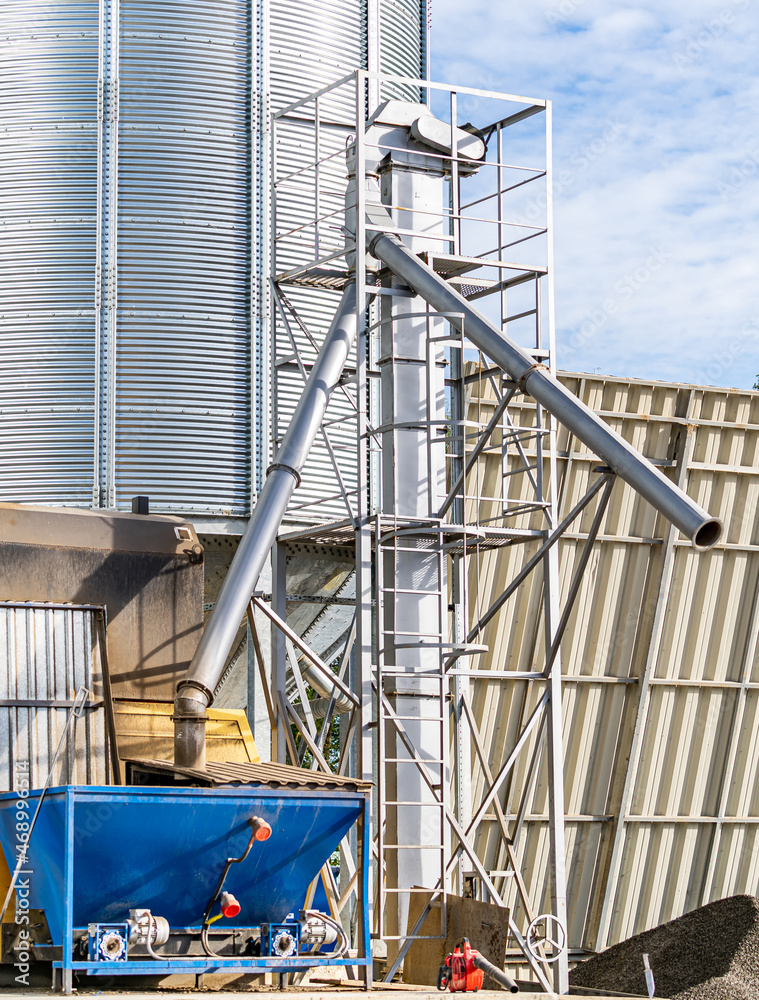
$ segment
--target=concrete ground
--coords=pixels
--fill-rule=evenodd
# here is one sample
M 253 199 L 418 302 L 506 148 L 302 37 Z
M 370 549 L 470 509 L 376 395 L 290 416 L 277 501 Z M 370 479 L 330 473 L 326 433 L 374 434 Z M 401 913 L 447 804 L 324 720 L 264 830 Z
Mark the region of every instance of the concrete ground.
M 187 975 L 167 977 L 159 986 L 146 977 L 89 977 L 87 981 L 80 980 L 73 993 L 74 997 L 119 997 L 127 1000 L 200 1000 L 204 996 L 209 1000 L 241 1000 L 241 994 L 258 994 L 262 1000 L 269 994 L 271 1000 L 277 995 L 283 1000 L 390 1000 L 442 1000 L 443 995 L 434 988 L 407 984 L 375 982 L 370 993 L 364 990 L 354 981 L 332 977 L 327 973 L 314 970 L 309 975 L 309 981 L 297 986 L 280 987 L 264 982 L 261 976 L 225 974 L 205 975 L 197 985 L 195 976 Z M 42 1000 L 62 997 L 61 993 L 48 987 L 50 971 L 46 968 L 44 977 L 36 976 L 31 987 L 15 986 L 7 979 L 0 984 L 0 993 L 11 998 Z M 530 983 L 521 983 L 520 1000 L 547 1000 L 548 994 L 531 991 Z M 506 1000 L 507 992 L 484 989 L 477 992 L 477 1000 Z M 571 1000 L 577 1000 L 580 994 L 587 1000 L 608 1000 L 611 994 L 599 996 L 580 990 L 573 990 Z
M 133 1000 L 197 1000 L 200 994 L 210 995 L 216 1000 L 240 1000 L 240 992 L 249 992 L 278 994 L 287 1000 L 338 1000 L 366 1000 L 369 995 L 375 1000 L 439 1000 L 441 995 L 438 991 L 424 987 L 398 987 L 391 990 L 381 986 L 373 989 L 370 993 L 348 987 L 314 987 L 306 992 L 296 987 L 283 990 L 262 987 L 224 992 L 206 988 L 185 990 L 171 988 L 148 991 L 80 988 L 74 992 L 74 996 L 128 997 Z M 8 996 L 45 999 L 62 996 L 49 990 L 19 990 L 5 990 Z M 504 1000 L 505 992 L 482 990 L 477 993 L 478 1000 Z M 520 1000 L 546 1000 L 547 994 L 519 992 Z M 603 999 L 585 996 L 584 1000 L 608 1000 L 608 993 Z

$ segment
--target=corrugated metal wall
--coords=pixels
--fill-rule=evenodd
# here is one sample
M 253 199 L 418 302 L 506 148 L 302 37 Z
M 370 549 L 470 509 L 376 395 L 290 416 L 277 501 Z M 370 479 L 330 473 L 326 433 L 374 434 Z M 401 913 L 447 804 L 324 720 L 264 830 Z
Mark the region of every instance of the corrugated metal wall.
M 27 774 L 32 788 L 41 788 L 46 782 L 74 700 L 80 687 L 86 687 L 90 693 L 88 701 L 100 707 L 85 710 L 83 717 L 73 723 L 52 776 L 52 784 L 108 784 L 110 776 L 102 669 L 94 610 L 87 608 L 5 604 L 0 607 L 0 779 L 0 791 L 15 789 L 19 772 Z M 58 702 L 55 706 L 29 705 L 29 701 Z
M 315 0 L 305 8 L 288 0 L 271 0 L 271 55 L 272 107 L 275 112 L 362 67 L 375 66 L 384 72 L 414 77 L 422 76 L 426 34 L 426 0 L 383 0 L 379 5 L 363 0 Z M 278 275 L 340 249 L 345 239 L 342 230 L 347 171 L 344 154 L 349 137 L 355 132 L 356 112 L 355 86 L 350 84 L 321 98 L 319 110 L 320 124 L 318 139 L 315 125 L 281 121 L 276 125 L 274 157 L 275 225 L 275 271 Z M 345 517 L 349 512 L 339 490 L 334 464 L 326 445 L 320 437 L 314 445 L 290 509 L 291 516 L 307 520 Z M 289 314 L 287 319 L 303 364 L 312 365 L 316 355 L 314 343 L 320 344 L 340 301 L 340 292 L 288 285 L 284 291 L 314 342 Z M 274 306 L 274 390 L 273 439 L 280 441 L 302 392 L 303 380 L 292 361 L 293 346 L 283 319 Z M 354 491 L 356 484 L 356 447 L 355 408 L 342 393 L 334 393 L 328 414 L 330 440 L 347 490 Z M 298 118 L 315 119 L 313 103 L 298 109 Z M 318 175 L 310 165 L 320 161 Z M 296 6 L 298 31 L 293 31 Z M 321 218 L 317 236 L 314 219 Z M 412 96 L 408 87 L 403 96 Z
M 97 2 L 54 4 L 43 0 L 5 1 L 0 9 L 0 239 L 0 431 L 0 500 L 90 504 L 93 487 L 95 356 L 96 191 L 97 165 Z
M 103 1 L 0 0 L 0 111 L 7 126 L 0 136 L 0 328 L 7 348 L 0 360 L 0 500 L 126 507 L 134 494 L 148 493 L 156 510 L 203 515 L 246 515 L 268 464 L 270 330 L 267 310 L 269 189 L 265 166 L 269 112 L 368 64 L 369 30 L 382 68 L 419 75 L 426 27 L 426 0 L 383 1 L 381 17 L 370 24 L 367 0 L 243 0 Z M 299 291 L 297 306 L 319 342 L 338 299 Z M 345 166 L 337 158 L 319 177 L 323 210 L 341 207 L 345 183 Z M 309 468 L 312 500 L 335 492 L 334 469 L 318 448 Z M 308 212 L 314 202 L 314 178 L 303 188 L 294 187 L 280 207 L 284 225 Z M 299 378 L 283 372 L 275 423 L 285 422 L 300 391 Z M 285 134 L 277 154 L 284 169 L 299 169 L 312 151 Z M 349 125 L 354 115 L 352 101 L 325 103 L 322 114 Z M 324 141 L 342 151 L 346 136 L 333 134 Z M 339 229 L 327 227 L 322 238 L 343 239 Z M 312 348 L 301 337 L 306 363 Z
M 344 155 L 347 131 L 355 122 L 355 88 L 348 87 L 320 101 L 320 116 L 328 126 L 321 129 L 317 150 L 315 126 L 280 121 L 275 128 L 273 185 L 275 194 L 275 270 L 277 275 L 338 249 L 345 238 L 339 229 L 347 182 Z M 270 0 L 272 110 L 276 111 L 367 65 L 367 20 L 364 0 L 318 0 L 296 11 L 292 0 Z M 274 448 L 285 432 L 303 389 L 303 379 L 293 363 L 293 348 L 281 315 L 274 305 L 273 388 L 272 438 Z M 322 342 L 341 297 L 339 292 L 287 286 L 285 293 L 316 344 Z M 337 494 L 337 479 L 324 441 L 318 439 L 305 466 L 302 483 L 290 507 L 300 517 L 299 507 Z M 330 407 L 329 420 L 336 416 L 342 421 L 330 430 L 338 446 L 354 447 L 345 457 L 344 472 L 351 486 L 355 485 L 355 428 L 346 399 L 335 398 Z M 303 365 L 311 366 L 317 351 L 291 314 L 288 319 Z M 306 516 L 346 516 L 346 506 L 338 499 L 311 508 Z M 314 118 L 315 110 L 312 103 L 298 111 L 299 118 Z M 318 210 L 319 217 L 333 215 L 319 227 L 319 245 L 313 223 Z M 330 156 L 317 172 L 306 167 Z M 296 17 L 299 30 L 294 32 Z
M 759 393 L 593 377 L 565 375 L 562 380 L 709 511 L 725 519 L 725 540 L 707 554 L 699 554 L 627 486 L 617 481 L 563 644 L 565 778 L 570 946 L 600 948 L 717 898 L 741 892 L 759 894 L 759 864 L 755 847 L 759 830 L 759 759 L 756 748 L 756 717 L 759 704 L 759 521 Z M 541 580 L 538 573 L 509 601 L 487 630 L 491 652 L 478 665 L 495 669 L 542 669 Z M 475 681 L 473 703 L 494 772 L 514 742 L 516 729 L 534 707 L 540 689 L 525 682 Z M 546 869 L 548 846 L 546 761 L 541 760 L 535 785 L 528 791 L 528 813 L 516 846 L 535 905 L 548 904 Z M 473 599 L 486 608 L 536 547 L 531 543 L 483 553 L 472 572 Z M 583 496 L 599 460 L 563 430 L 559 437 L 562 516 Z M 562 601 L 566 593 L 593 515 L 594 503 L 560 544 Z M 502 794 L 505 813 L 513 817 L 526 784 L 530 747 Z M 480 835 L 478 848 L 492 869 L 507 868 L 496 822 Z M 529 423 L 535 416 L 531 402 L 523 401 L 511 410 Z M 475 763 L 472 788 L 475 807 L 485 782 Z M 500 458 L 489 457 L 485 482 L 499 477 Z M 516 475 L 510 481 L 511 496 L 529 493 Z
M 186 512 L 244 514 L 250 509 L 251 419 L 251 306 L 250 249 L 253 220 L 251 201 L 251 4 L 246 0 L 217 0 L 211 5 L 193 0 L 175 0 L 170 4 L 139 0 L 120 0 L 118 182 L 118 303 L 116 345 L 115 488 L 121 502 L 138 493 L 148 493 L 156 509 Z
M 5 347 L 0 364 L 0 499 L 77 505 L 126 506 L 135 493 L 150 493 L 155 510 L 245 515 L 251 503 L 251 367 L 251 84 L 252 4 L 247 0 L 148 2 L 67 2 L 0 3 L 0 102 L 5 128 L 0 139 L 2 190 L 0 197 L 0 321 Z
M 379 63 L 381 72 L 401 76 L 426 78 L 425 70 L 427 15 L 427 0 L 380 0 L 379 17 L 381 26 Z M 406 95 L 409 100 L 419 100 L 419 91 L 409 86 L 406 90 Z M 391 96 L 399 96 L 397 92 Z

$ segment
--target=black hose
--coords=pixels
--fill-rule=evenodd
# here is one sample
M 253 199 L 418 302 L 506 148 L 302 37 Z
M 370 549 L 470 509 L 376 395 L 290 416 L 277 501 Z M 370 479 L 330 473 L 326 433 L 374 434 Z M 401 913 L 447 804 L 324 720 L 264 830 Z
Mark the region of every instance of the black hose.
M 210 899 L 205 911 L 201 931 L 201 943 L 207 956 L 216 958 L 221 957 L 211 949 L 208 943 L 209 918 L 212 909 L 221 892 L 229 870 L 232 864 L 240 863 L 246 859 L 256 839 L 257 826 L 255 824 L 257 817 L 253 817 L 248 821 L 252 828 L 251 837 L 245 850 L 239 858 L 228 858 L 216 888 Z
M 519 993 L 519 986 L 508 974 L 491 963 L 479 953 L 476 953 L 473 958 L 474 964 L 486 974 L 512 993 Z

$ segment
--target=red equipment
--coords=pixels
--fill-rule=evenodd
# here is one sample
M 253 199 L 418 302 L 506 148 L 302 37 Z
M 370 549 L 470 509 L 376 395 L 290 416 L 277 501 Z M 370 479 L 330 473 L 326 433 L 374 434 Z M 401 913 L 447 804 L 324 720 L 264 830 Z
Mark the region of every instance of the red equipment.
M 467 991 L 477 991 L 483 986 L 484 972 L 475 965 L 474 957 L 480 954 L 471 948 L 468 939 L 464 938 L 461 942 L 455 945 L 454 952 L 446 956 L 444 965 L 440 966 L 437 985 L 438 989 L 442 991 L 449 987 L 452 992 Z
M 453 992 L 475 992 L 482 988 L 485 973 L 512 992 L 518 992 L 519 987 L 514 980 L 487 960 L 477 951 L 471 948 L 468 938 L 464 938 L 454 946 L 454 952 L 446 956 L 444 964 L 439 968 L 437 984 L 438 990 L 443 991 L 449 988 Z
M 224 917 L 229 918 L 237 916 L 241 910 L 240 904 L 232 893 L 227 892 L 223 892 L 221 896 L 221 912 Z

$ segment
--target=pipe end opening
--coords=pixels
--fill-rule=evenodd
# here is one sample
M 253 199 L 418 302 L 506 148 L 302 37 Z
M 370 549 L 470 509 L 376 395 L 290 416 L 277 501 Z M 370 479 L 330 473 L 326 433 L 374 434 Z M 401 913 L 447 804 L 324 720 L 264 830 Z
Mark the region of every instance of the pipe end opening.
M 692 540 L 694 548 L 701 551 L 709 550 L 720 540 L 723 529 L 722 523 L 717 517 L 704 522 L 698 530 Z

